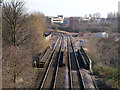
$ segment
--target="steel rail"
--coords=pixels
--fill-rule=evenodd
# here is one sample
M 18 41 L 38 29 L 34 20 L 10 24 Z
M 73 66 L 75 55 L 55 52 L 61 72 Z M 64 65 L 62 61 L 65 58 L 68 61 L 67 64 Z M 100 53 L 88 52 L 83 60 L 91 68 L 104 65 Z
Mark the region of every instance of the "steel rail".
M 83 75 L 82 77 L 81 72 L 79 64 L 77 57 L 77 56 L 74 50 L 74 46 L 73 46 L 71 38 L 70 37 L 70 41 L 73 52 L 75 56 L 75 61 L 76 61 L 79 72 L 79 76 L 80 80 L 81 83 L 80 88 L 82 88 L 82 90 L 85 90 L 85 86 L 86 87 L 83 81 Z
M 39 86 L 38 89 L 42 89 L 44 85 L 48 72 L 50 67 L 53 60 L 53 56 L 54 57 L 57 46 L 58 42 L 60 41 L 60 37 L 59 37 L 55 44 L 55 45 L 51 53 L 52 53 L 50 57 L 50 59 L 45 71 L 43 75 L 43 77 Z
M 58 54 L 57 62 L 55 66 L 55 69 L 54 70 L 52 79 L 50 87 L 51 90 L 55 89 L 56 84 L 56 80 L 59 66 L 60 59 L 62 46 L 63 42 L 63 37 L 62 35 L 62 40 L 60 42 L 60 46 Z
M 69 45 L 70 39 L 71 38 L 67 37 L 67 49 L 68 61 L 68 68 L 69 72 L 68 70 L 69 80 L 69 89 L 72 90 L 73 86 L 72 88 L 72 80 L 71 67 L 70 54 L 69 49 Z

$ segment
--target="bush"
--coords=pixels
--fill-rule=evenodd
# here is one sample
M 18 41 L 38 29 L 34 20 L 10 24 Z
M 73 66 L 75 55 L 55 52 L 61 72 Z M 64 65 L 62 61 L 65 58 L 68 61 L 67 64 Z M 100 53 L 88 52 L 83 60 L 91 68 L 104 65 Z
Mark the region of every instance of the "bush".
M 110 88 L 119 88 L 118 81 L 120 81 L 120 77 L 118 76 L 120 76 L 120 72 L 115 69 L 114 68 L 103 65 L 99 66 L 99 64 L 96 68 L 92 68 L 94 69 L 94 74 L 101 77 L 101 79 L 102 77 L 104 81 L 110 85 Z

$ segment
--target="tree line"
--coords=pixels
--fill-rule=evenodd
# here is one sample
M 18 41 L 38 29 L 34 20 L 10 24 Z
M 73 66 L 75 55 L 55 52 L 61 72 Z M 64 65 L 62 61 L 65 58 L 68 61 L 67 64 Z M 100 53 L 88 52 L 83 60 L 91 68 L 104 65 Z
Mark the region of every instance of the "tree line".
M 31 76 L 34 75 L 30 73 L 32 68 L 32 57 L 36 55 L 41 54 L 44 49 L 46 48 L 47 44 L 43 35 L 44 31 L 45 33 L 46 25 L 45 15 L 39 12 L 34 12 L 30 14 L 26 12 L 25 5 L 25 3 L 21 1 L 14 0 L 10 0 L 10 1 L 2 3 L 2 37 L 3 55 L 2 59 L 3 63 L 3 88 L 6 87 L 10 88 L 20 87 L 17 85 L 21 83 L 18 82 L 20 77 L 24 81 L 22 85 L 29 81 L 29 82 L 30 87 L 33 82 L 32 82 L 27 79 L 30 78 L 35 78 Z M 24 87 L 23 85 L 22 87 Z

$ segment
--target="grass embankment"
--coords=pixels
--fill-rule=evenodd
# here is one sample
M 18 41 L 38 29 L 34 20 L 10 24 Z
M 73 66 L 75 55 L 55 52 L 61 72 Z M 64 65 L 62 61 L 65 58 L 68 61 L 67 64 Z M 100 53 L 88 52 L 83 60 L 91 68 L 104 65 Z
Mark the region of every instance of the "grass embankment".
M 116 45 L 118 44 L 114 44 L 117 42 L 113 42 L 115 41 L 110 39 L 112 38 L 102 39 L 102 40 L 94 38 L 94 37 L 88 39 L 87 47 L 88 49 L 87 53 L 88 55 L 91 59 L 93 63 L 93 67 L 92 65 L 94 75 L 99 77 L 100 79 L 101 77 L 102 82 L 98 83 L 100 84 L 105 83 L 102 86 L 102 87 L 99 85 L 98 84 L 99 88 L 105 88 L 108 87 L 110 89 L 115 88 L 119 89 L 120 88 L 118 82 L 120 82 L 120 72 L 117 67 L 117 64 L 115 63 L 118 63 L 116 59 L 119 59 L 117 58 L 116 57 L 117 51 L 114 50 L 117 50 L 117 46 Z M 104 52 L 104 55 L 103 53 L 101 58 L 101 53 L 102 52 Z M 99 44 L 102 44 L 100 48 L 100 45 Z M 101 47 L 104 47 L 104 49 L 102 48 Z M 109 55 L 114 55 L 112 56 Z M 105 44 L 104 42 L 105 40 Z M 112 49 L 112 53 L 111 51 Z M 102 51 L 100 52 L 98 51 Z M 109 47 L 111 48 L 108 48 Z M 107 62 L 104 62 L 105 61 Z

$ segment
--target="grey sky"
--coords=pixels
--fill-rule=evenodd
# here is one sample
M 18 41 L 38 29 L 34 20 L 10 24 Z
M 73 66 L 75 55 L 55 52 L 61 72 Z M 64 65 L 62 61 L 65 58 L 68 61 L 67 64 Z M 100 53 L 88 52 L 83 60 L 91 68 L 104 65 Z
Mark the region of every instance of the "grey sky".
M 117 12 L 118 10 L 118 4 L 119 0 L 25 0 L 26 2 L 26 7 L 27 7 L 29 12 L 32 12 L 39 11 L 43 13 L 47 16 L 56 16 L 60 14 L 61 16 L 61 14 L 67 17 L 74 16 L 84 16 L 85 14 L 89 15 L 90 13 L 92 14 L 98 12 L 100 12 L 102 17 L 106 17 L 108 12 Z

